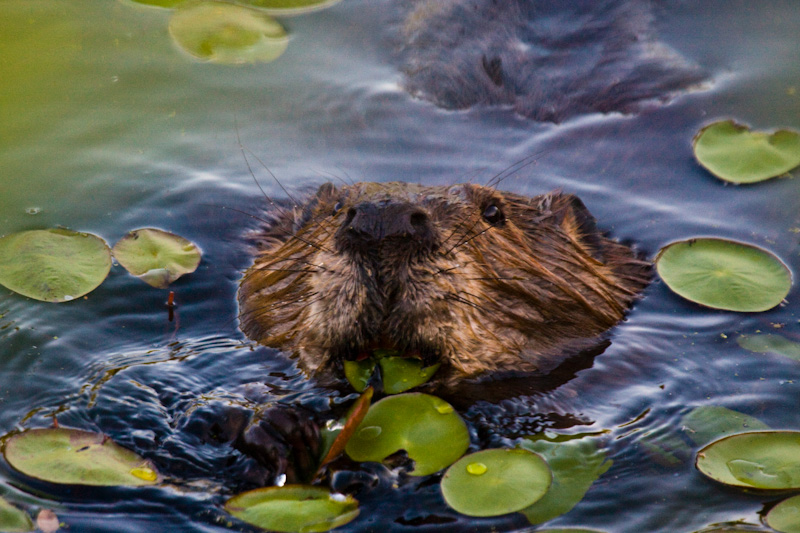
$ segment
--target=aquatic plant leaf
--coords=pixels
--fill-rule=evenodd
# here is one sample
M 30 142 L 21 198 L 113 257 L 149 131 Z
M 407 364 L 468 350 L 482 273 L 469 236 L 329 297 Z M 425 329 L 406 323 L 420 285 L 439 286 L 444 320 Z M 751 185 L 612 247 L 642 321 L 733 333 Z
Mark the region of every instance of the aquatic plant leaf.
M 157 288 L 165 288 L 181 276 L 195 271 L 201 260 L 201 252 L 195 244 L 180 236 L 161 230 L 153 228 L 144 228 L 129 232 L 115 244 L 112 251 L 115 258 L 124 268 L 150 285 Z
M 737 342 L 740 347 L 755 353 L 774 353 L 788 357 L 796 360 L 800 360 L 800 343 L 792 341 L 780 335 L 774 334 L 757 334 L 753 335 L 742 335 L 737 338 Z
M 8 463 L 15 469 L 28 476 L 52 483 L 103 486 L 125 485 L 130 486 L 151 485 L 158 482 L 158 473 L 153 465 L 133 452 L 116 444 L 102 434 L 69 428 L 41 428 L 29 430 L 12 436 L 6 441 L 4 455 Z
M 701 446 L 725 436 L 743 432 L 769 429 L 769 426 L 758 419 L 742 413 L 719 406 L 701 406 L 694 409 L 683 417 L 681 422 L 683 430 L 692 442 Z
M 366 389 L 374 371 L 376 364 L 375 360 L 371 358 L 367 358 L 359 361 L 353 360 L 345 360 L 343 364 L 345 377 L 356 392 L 362 392 Z
M 695 464 L 701 472 L 712 479 L 731 486 L 768 490 L 800 489 L 800 456 L 797 452 L 800 447 L 800 432 L 790 431 L 761 431 L 744 433 L 728 436 L 710 443 L 698 452 Z
M 540 455 L 525 449 L 516 449 L 491 449 L 481 451 L 465 456 L 449 467 L 441 482 L 441 490 L 447 504 L 460 513 L 478 517 L 496 516 L 522 510 L 543 497 L 552 483 L 552 474 L 546 462 Z
M 109 248 L 103 239 L 91 234 L 58 228 L 42 230 L 33 230 L 10 234 L 0 238 L 0 284 L 17 293 L 38 300 L 50 302 L 63 302 L 72 300 L 88 293 L 100 285 L 107 276 L 111 266 L 111 256 Z
M 327 8 L 339 3 L 342 0 L 236 0 L 237 4 L 245 5 L 259 8 L 266 13 L 277 16 L 286 15 L 295 15 Z
M 789 498 L 779 503 L 769 511 L 766 517 L 766 522 L 768 526 L 782 533 L 800 533 L 800 494 Z
M 607 460 L 605 452 L 598 449 L 595 440 L 587 436 L 565 440 L 552 440 L 542 437 L 525 439 L 519 444 L 523 448 L 537 453 L 544 458 L 552 471 L 553 479 L 550 488 L 543 498 L 521 511 L 532 524 L 544 523 L 571 510 L 583 497 L 595 481 L 611 467 L 613 461 Z
M 759 182 L 785 173 L 800 164 L 800 133 L 789 130 L 781 130 L 771 133 L 750 131 L 748 127 L 730 120 L 713 123 L 703 128 L 693 139 L 694 153 L 697 161 L 713 175 L 726 181 L 742 184 Z
M 398 394 L 412 389 L 429 381 L 441 365 L 437 363 L 428 367 L 423 367 L 423 363 L 419 358 L 387 355 L 387 353 L 398 353 L 393 351 L 376 350 L 373 357 L 357 361 L 344 361 L 344 368 L 345 377 L 354 389 L 359 392 L 364 390 L 372 377 L 376 365 L 380 365 L 382 386 L 386 394 Z
M 203 61 L 226 64 L 265 63 L 273 61 L 282 55 L 288 45 L 288 37 L 283 27 L 268 15 L 253 9 L 223 2 L 189 2 L 178 6 L 169 23 L 169 33 L 180 48 L 192 56 Z
M 790 271 L 779 259 L 769 252 L 751 245 L 715 238 L 700 238 L 675 242 L 661 249 L 656 259 L 656 267 L 660 276 L 671 290 L 690 301 L 712 308 L 743 312 L 757 312 L 769 310 L 779 304 L 789 292 L 792 282 Z
M 1 497 L 0 499 L 0 531 L 11 533 L 32 531 L 34 528 L 33 523 L 28 514 L 24 511 L 14 506 Z
M 380 461 L 401 450 L 405 450 L 410 458 L 415 461 L 415 467 L 411 474 L 418 476 L 428 475 L 447 467 L 463 455 L 469 444 L 469 434 L 465 423 L 448 403 L 434 396 L 420 393 L 407 393 L 384 398 L 372 406 L 346 447 L 346 452 L 354 461 Z
M 359 514 L 358 503 L 353 497 L 340 494 L 332 494 L 326 489 L 320 487 L 296 485 L 289 485 L 281 487 L 269 487 L 252 490 L 232 497 L 225 504 L 225 510 L 235 517 L 248 523 L 268 530 L 288 533 L 299 532 L 317 532 L 326 531 L 350 522 Z

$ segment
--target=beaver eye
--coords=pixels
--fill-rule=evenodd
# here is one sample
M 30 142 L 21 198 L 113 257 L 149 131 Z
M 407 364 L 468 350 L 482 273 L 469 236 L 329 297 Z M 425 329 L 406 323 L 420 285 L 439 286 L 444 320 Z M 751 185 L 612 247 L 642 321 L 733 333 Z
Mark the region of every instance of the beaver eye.
M 504 216 L 501 210 L 495 205 L 491 203 L 484 211 L 482 216 L 488 223 L 494 226 L 499 225 L 505 220 Z
M 341 200 L 334 205 L 332 215 L 336 215 L 341 209 L 343 206 Z

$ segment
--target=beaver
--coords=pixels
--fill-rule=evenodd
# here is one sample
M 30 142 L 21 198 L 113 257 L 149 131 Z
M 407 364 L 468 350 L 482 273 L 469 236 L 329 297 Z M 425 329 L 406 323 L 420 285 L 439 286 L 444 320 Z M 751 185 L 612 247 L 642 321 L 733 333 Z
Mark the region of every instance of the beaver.
M 702 69 L 659 40 L 654 29 L 654 10 L 663 6 L 644 0 L 450 0 L 414 0 L 402 4 L 404 8 L 392 27 L 399 65 L 404 75 L 404 87 L 413 95 L 447 109 L 464 109 L 479 106 L 503 106 L 535 121 L 558 122 L 587 113 L 635 113 L 650 105 L 667 102 L 678 94 L 700 86 L 706 76 Z
M 325 383 L 341 377 L 343 361 L 360 359 L 376 350 L 390 350 L 421 359 L 426 366 L 441 363 L 433 382 L 447 387 L 488 374 L 511 371 L 545 373 L 565 358 L 595 344 L 605 331 L 617 324 L 650 281 L 652 267 L 629 247 L 605 236 L 579 197 L 558 191 L 531 198 L 478 185 L 430 186 L 395 182 L 391 183 L 359 183 L 344 186 L 322 185 L 302 208 L 279 210 L 260 236 L 263 248 L 242 280 L 238 294 L 241 328 L 250 338 L 295 356 L 301 369 Z

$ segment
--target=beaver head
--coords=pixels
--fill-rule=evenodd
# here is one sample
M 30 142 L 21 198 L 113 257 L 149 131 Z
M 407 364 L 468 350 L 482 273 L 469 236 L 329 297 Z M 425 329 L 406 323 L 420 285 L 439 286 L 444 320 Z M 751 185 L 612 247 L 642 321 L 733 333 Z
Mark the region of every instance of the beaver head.
M 442 187 L 428 187 L 404 183 L 362 183 L 346 186 L 323 185 L 303 208 L 276 213 L 274 221 L 261 235 L 266 246 L 246 274 L 239 289 L 240 317 L 243 332 L 259 342 L 292 353 L 306 371 L 321 376 L 339 373 L 343 360 L 358 358 L 377 349 L 389 349 L 420 358 L 427 364 L 441 362 L 440 377 L 451 382 L 491 371 L 546 371 L 553 363 L 579 351 L 620 320 L 650 280 L 650 264 L 638 259 L 629 247 L 606 238 L 596 227 L 594 219 L 576 196 L 557 192 L 531 198 L 470 184 Z

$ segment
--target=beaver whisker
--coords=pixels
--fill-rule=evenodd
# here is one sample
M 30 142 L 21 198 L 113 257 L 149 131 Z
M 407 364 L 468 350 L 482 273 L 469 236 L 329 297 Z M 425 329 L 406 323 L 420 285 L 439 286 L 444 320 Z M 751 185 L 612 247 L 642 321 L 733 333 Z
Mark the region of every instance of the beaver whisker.
M 450 254 L 457 248 L 467 244 L 473 240 L 483 235 L 489 231 L 494 228 L 494 226 L 490 226 L 471 236 L 467 239 L 463 241 L 458 242 L 449 250 L 445 253 Z
M 506 179 L 512 176 L 527 167 L 537 162 L 541 156 L 547 152 L 547 150 L 542 150 L 542 151 L 532 154 L 521 159 L 507 167 L 490 178 L 484 186 L 488 188 L 496 190 L 499 185 Z
M 239 318 L 244 317 L 261 312 L 276 310 L 297 304 L 298 300 L 293 301 L 281 302 L 263 306 L 247 310 L 239 313 Z M 307 307 L 312 304 L 320 301 L 321 297 L 317 299 L 308 301 L 304 303 L 304 307 Z M 316 294 L 312 294 L 313 297 Z

